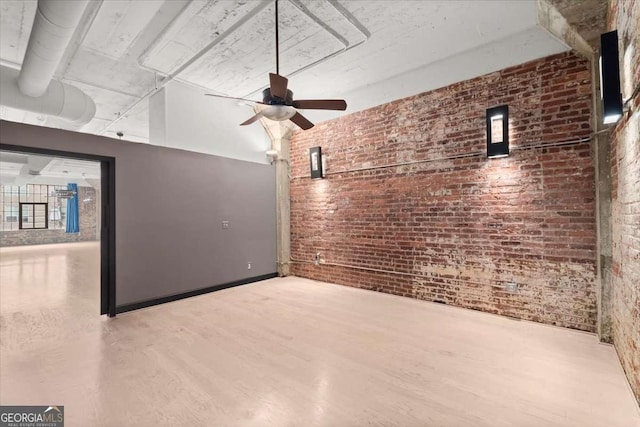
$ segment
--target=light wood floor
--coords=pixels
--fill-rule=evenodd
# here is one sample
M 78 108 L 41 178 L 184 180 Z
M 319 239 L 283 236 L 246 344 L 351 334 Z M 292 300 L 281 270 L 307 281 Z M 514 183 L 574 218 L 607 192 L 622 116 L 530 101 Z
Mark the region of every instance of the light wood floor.
M 560 427 L 640 427 L 640 411 L 625 380 L 613 347 L 598 343 L 594 335 L 414 300 L 296 278 L 273 279 L 121 315 L 114 320 L 98 316 L 98 244 L 73 244 L 0 250 L 0 404 L 64 404 L 67 426 L 309 426 Z

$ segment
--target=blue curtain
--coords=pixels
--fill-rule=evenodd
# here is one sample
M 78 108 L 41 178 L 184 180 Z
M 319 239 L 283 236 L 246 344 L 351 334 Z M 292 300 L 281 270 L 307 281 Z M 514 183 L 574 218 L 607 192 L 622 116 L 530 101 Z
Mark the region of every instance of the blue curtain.
M 79 218 L 78 189 L 77 184 L 73 183 L 68 183 L 67 189 L 75 192 L 75 195 L 67 200 L 66 232 L 67 233 L 77 233 L 80 231 L 79 222 Z

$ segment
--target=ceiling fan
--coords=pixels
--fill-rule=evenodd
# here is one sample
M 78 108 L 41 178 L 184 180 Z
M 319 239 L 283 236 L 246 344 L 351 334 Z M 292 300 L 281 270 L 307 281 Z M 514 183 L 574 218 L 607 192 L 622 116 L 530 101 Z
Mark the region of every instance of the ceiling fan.
M 275 27 L 276 49 L 276 73 L 269 73 L 269 78 L 270 86 L 263 90 L 263 102 L 241 98 L 212 94 L 205 95 L 222 98 L 238 100 L 267 106 L 259 112 L 241 124 L 241 126 L 251 124 L 263 117 L 276 121 L 283 121 L 289 119 L 298 126 L 304 130 L 309 129 L 315 125 L 297 111 L 297 109 L 341 110 L 340 111 L 346 110 L 347 105 L 345 100 L 335 99 L 307 100 L 294 100 L 292 91 L 287 88 L 288 84 L 288 79 L 279 74 L 279 47 L 278 24 L 278 0 L 275 0 Z

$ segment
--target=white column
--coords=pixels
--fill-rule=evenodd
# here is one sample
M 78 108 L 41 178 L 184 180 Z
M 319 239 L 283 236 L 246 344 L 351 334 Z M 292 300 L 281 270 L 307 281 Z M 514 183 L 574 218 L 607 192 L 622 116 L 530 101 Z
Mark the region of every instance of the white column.
M 278 274 L 281 276 L 286 276 L 290 274 L 290 184 L 289 144 L 291 136 L 296 126 L 288 120 L 279 122 L 261 118 L 261 122 L 271 140 L 271 149 L 277 151 L 277 156 L 273 162 L 276 168 L 276 194 L 277 236 L 277 262 Z

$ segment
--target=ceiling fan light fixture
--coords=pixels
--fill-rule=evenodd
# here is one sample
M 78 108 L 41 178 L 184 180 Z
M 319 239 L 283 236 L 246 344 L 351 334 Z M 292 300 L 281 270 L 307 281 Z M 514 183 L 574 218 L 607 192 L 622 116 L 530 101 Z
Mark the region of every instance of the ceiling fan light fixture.
M 296 114 L 296 110 L 293 106 L 279 105 L 272 105 L 268 106 L 261 111 L 262 115 L 266 118 L 275 121 L 281 121 L 288 120 Z
M 244 126 L 254 123 L 263 117 L 273 121 L 281 121 L 290 120 L 299 127 L 304 130 L 310 129 L 315 125 L 296 110 L 298 109 L 331 110 L 345 111 L 347 107 L 346 101 L 339 99 L 316 99 L 294 100 L 292 91 L 288 89 L 288 79 L 279 74 L 279 47 L 278 24 L 278 0 L 275 0 L 275 21 L 276 73 L 269 73 L 269 86 L 262 91 L 263 101 L 252 101 L 247 99 L 215 94 L 205 94 L 211 96 L 236 100 L 262 106 L 256 114 L 239 125 Z

